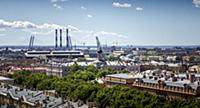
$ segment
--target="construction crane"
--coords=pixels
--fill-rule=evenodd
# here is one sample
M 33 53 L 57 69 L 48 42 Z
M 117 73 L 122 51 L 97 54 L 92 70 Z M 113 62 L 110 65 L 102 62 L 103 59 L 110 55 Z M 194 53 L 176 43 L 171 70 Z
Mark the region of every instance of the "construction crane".
M 34 42 L 35 37 L 33 36 L 30 37 L 29 46 L 29 50 L 32 50 Z
M 103 61 L 103 57 L 102 53 L 103 53 L 101 45 L 98 37 L 96 35 L 97 48 L 97 57 L 99 61 Z

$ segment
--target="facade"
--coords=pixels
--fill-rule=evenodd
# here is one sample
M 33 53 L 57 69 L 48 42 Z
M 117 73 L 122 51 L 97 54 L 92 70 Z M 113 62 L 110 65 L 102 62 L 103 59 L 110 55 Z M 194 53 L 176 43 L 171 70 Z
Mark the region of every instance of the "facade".
M 14 79 L 11 79 L 6 77 L 0 76 L 0 83 L 13 84 L 14 83 Z
M 74 51 L 72 50 L 68 51 L 62 50 L 64 51 L 27 51 L 25 54 L 26 57 L 29 58 L 41 57 L 54 58 L 73 58 L 84 57 L 84 56 L 83 52 L 79 51 Z
M 200 95 L 200 75 L 198 74 L 175 74 L 171 73 L 161 72 L 162 74 L 147 72 L 146 73 L 128 74 L 119 74 L 107 75 L 105 79 L 104 80 L 104 84 L 108 86 L 115 85 L 122 85 L 127 86 L 152 93 L 156 93 L 157 94 L 162 95 L 169 99 L 193 99 L 198 98 Z
M 49 64 L 45 67 L 47 67 L 46 72 L 47 75 L 58 76 L 58 77 L 62 77 L 66 75 L 67 75 L 67 74 L 69 71 L 69 67 L 64 65 L 65 64 L 53 63 L 55 64 L 51 63 L 53 64 Z
M 126 85 L 131 86 L 133 83 L 135 79 L 134 77 L 133 79 L 133 76 L 126 74 L 115 74 L 111 75 L 107 75 L 105 79 L 104 78 L 104 83 L 107 85 L 117 84 L 122 85 Z
M 34 66 L 30 67 L 11 67 L 10 71 L 12 72 L 16 72 L 24 70 L 29 71 L 31 71 L 33 73 L 46 73 L 46 67 L 42 66 L 44 67 L 39 67 Z
M 140 65 L 138 64 L 125 62 L 119 61 L 106 61 L 106 66 L 105 64 L 104 68 L 110 68 L 116 71 L 121 71 L 125 70 L 131 72 L 140 72 Z
M 190 84 L 174 82 L 172 81 L 166 81 L 150 79 L 143 78 L 145 79 L 137 79 L 132 85 L 132 87 L 136 88 L 140 90 L 146 91 L 159 94 L 164 96 L 168 98 L 183 98 L 187 99 L 190 98 L 199 97 L 200 91 L 200 86 L 199 84 L 195 84 L 191 83 Z

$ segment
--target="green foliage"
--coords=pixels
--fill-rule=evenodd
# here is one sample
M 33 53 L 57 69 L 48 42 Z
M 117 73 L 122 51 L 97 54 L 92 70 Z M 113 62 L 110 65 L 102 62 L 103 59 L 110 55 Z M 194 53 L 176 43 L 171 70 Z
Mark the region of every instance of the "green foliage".
M 71 72 L 75 72 L 79 70 L 81 70 L 81 66 L 77 65 L 79 64 L 75 64 L 71 66 L 70 69 Z
M 73 65 L 70 69 L 71 73 L 63 78 L 59 78 L 52 76 L 48 76 L 44 74 L 32 74 L 28 71 L 21 71 L 16 73 L 12 76 L 15 80 L 15 83 L 26 87 L 31 89 L 44 90 L 56 90 L 59 96 L 69 99 L 73 101 L 79 101 L 86 103 L 87 101 L 91 102 L 95 102 L 98 108 L 107 108 L 105 107 L 114 108 L 197 108 L 200 106 L 200 102 L 192 101 L 171 101 L 167 100 L 163 97 L 157 95 L 153 95 L 146 92 L 142 92 L 129 87 L 121 86 L 115 86 L 108 88 L 95 83 L 92 83 L 95 78 L 100 77 L 104 77 L 105 75 L 115 73 L 109 69 L 97 69 L 93 66 L 89 66 L 85 68 L 83 68 L 77 65 Z
M 200 63 L 200 56 L 192 56 L 191 58 L 190 56 L 189 62 L 192 63 Z
M 115 57 L 112 55 L 109 56 L 108 57 L 107 55 L 106 60 L 111 61 L 115 61 L 120 60 L 119 56 L 117 57 Z
M 25 81 L 27 77 L 27 76 L 31 75 L 31 72 L 30 71 L 26 71 L 22 70 L 24 71 L 20 71 L 13 74 L 12 77 L 12 78 L 16 79 L 14 81 L 16 82 L 14 83 L 21 84 L 24 82 L 25 82 Z

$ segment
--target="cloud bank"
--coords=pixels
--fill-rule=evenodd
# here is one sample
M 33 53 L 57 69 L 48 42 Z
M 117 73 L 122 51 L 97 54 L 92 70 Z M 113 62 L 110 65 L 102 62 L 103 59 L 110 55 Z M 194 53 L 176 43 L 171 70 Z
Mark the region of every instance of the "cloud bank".
M 10 34 L 10 31 L 15 32 L 15 31 L 23 33 L 25 33 L 28 35 L 44 36 L 50 36 L 54 35 L 55 29 L 64 29 L 68 28 L 70 30 L 70 34 L 73 35 L 73 38 L 79 41 L 83 41 L 83 39 L 88 41 L 92 41 L 90 42 L 93 43 L 93 40 L 91 39 L 95 39 L 95 36 L 99 36 L 100 37 L 104 40 L 110 40 L 114 41 L 121 40 L 126 40 L 128 37 L 126 35 L 120 34 L 114 32 L 102 31 L 82 30 L 74 26 L 70 25 L 65 26 L 56 24 L 52 24 L 46 23 L 42 24 L 38 24 L 28 21 L 9 21 L 1 19 L 0 20 L 0 36 L 10 36 L 6 34 Z M 82 36 L 81 38 L 79 37 Z
M 5 31 L 5 29 L 20 29 L 24 31 L 29 32 L 32 34 L 44 35 L 48 35 L 52 33 L 54 30 L 55 29 L 64 29 L 68 28 L 69 30 L 73 32 L 77 32 L 80 31 L 78 28 L 71 25 L 63 26 L 64 25 L 50 24 L 46 23 L 42 24 L 37 24 L 27 21 L 6 21 L 2 19 L 0 19 L 0 29 Z
M 64 26 L 55 24 L 50 24 L 46 23 L 42 24 L 37 24 L 27 21 L 6 21 L 2 19 L 0 19 L 0 28 L 7 28 L 22 29 L 55 29 L 62 28 L 60 29 L 68 28 L 73 31 L 78 31 L 79 29 L 71 25 Z

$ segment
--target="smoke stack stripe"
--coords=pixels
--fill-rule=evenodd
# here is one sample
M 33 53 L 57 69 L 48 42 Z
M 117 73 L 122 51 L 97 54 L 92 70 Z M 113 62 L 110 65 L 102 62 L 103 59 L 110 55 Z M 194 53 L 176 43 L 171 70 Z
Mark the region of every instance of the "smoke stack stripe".
M 60 47 L 62 47 L 62 29 L 60 29 Z
M 66 29 L 66 48 L 69 49 L 69 38 L 68 33 L 68 29 Z
M 57 49 L 58 45 L 58 32 L 56 28 L 55 33 L 55 46 Z

